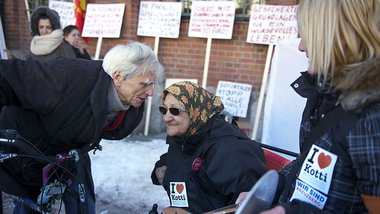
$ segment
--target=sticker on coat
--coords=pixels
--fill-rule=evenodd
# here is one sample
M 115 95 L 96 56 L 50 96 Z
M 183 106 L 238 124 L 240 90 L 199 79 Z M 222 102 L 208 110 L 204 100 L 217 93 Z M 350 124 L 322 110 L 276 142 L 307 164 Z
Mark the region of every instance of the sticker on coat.
M 338 156 L 318 146 L 313 145 L 310 150 L 303 164 L 298 178 L 309 185 L 321 192 L 327 195 L 330 187 L 333 174 L 335 166 Z
M 327 200 L 326 196 L 310 186 L 298 179 L 297 178 L 294 192 L 290 200 L 291 201 L 295 199 L 297 199 L 305 202 L 315 206 L 316 207 L 320 209 L 323 209 Z
M 178 207 L 188 207 L 188 200 L 187 195 L 186 186 L 185 182 L 170 182 L 170 196 L 171 206 Z

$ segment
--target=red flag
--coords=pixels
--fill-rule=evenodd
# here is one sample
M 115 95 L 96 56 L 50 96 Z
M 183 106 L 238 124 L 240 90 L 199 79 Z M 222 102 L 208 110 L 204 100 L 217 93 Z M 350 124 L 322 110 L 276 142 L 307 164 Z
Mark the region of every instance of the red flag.
M 75 8 L 76 25 L 79 29 L 81 34 L 82 34 L 84 23 L 86 11 L 86 0 L 75 0 L 75 5 L 74 10 Z M 84 41 L 88 44 L 88 39 L 87 37 L 83 37 Z

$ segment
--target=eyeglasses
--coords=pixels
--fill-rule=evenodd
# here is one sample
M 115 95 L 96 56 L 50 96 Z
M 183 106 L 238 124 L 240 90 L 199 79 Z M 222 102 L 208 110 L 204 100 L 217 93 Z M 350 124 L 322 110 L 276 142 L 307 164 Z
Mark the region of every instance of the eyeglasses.
M 172 115 L 176 116 L 180 114 L 180 112 L 186 112 L 186 110 L 184 109 L 174 108 L 176 107 L 167 108 L 164 106 L 160 106 L 159 109 L 160 113 L 164 115 L 166 114 L 168 110 L 169 110 Z

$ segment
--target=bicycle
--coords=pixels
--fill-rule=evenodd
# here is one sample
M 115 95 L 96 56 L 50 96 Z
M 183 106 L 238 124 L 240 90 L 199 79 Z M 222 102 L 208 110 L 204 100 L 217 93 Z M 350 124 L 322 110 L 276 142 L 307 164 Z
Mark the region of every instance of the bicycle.
M 34 211 L 45 214 L 50 214 L 53 205 L 57 199 L 60 200 L 65 192 L 71 193 L 79 202 L 78 213 L 87 213 L 87 195 L 85 187 L 84 165 L 81 150 L 73 149 L 67 154 L 58 154 L 55 156 L 47 156 L 29 141 L 18 134 L 16 130 L 0 130 L 0 164 L 9 159 L 18 158 L 32 158 L 40 163 L 47 164 L 43 170 L 43 183 L 41 187 L 41 191 L 36 201 L 35 200 L 10 194 L 11 198 Z M 13 188 L 22 191 L 26 189 L 16 183 L 7 189 L 1 189 L 2 192 L 11 193 Z M 7 174 L 1 167 L 1 171 L 2 179 L 6 180 L 8 175 L 12 179 L 10 174 Z M 74 163 L 77 174 L 76 176 L 67 166 Z M 58 213 L 60 213 L 62 206 L 62 199 L 61 202 Z M 76 186 L 77 183 L 77 188 L 72 188 Z

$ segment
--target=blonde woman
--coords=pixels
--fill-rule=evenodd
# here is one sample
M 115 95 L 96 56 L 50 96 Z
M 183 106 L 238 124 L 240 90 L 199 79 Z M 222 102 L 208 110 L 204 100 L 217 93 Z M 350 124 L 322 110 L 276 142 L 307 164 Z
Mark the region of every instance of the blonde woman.
M 299 32 L 302 39 L 298 50 L 306 52 L 310 62 L 309 70 L 303 73 L 292 85 L 296 92 L 308 99 L 303 114 L 300 131 L 300 144 L 301 156 L 290 164 L 280 172 L 285 181 L 279 187 L 280 196 L 278 201 L 280 205 L 263 213 L 378 213 L 380 209 L 380 36 L 379 28 L 380 12 L 380 0 L 301 0 L 298 10 L 298 20 Z

